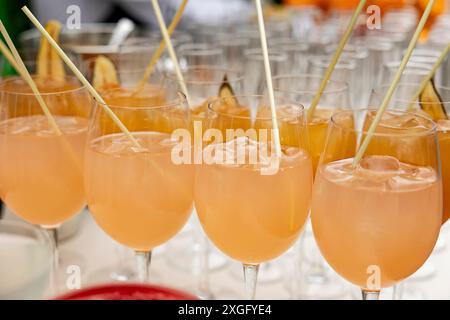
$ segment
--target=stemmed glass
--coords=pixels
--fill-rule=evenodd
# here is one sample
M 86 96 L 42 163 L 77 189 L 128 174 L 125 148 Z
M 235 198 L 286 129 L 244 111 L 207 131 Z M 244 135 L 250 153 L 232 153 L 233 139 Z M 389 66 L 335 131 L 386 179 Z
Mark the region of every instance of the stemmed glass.
M 265 79 L 263 55 L 260 48 L 254 48 L 252 49 L 245 50 L 244 55 L 244 61 L 245 65 L 244 68 L 245 80 L 244 85 L 245 93 L 258 95 L 262 93 L 266 85 Z M 273 76 L 277 76 L 289 73 L 290 64 L 289 63 L 288 56 L 285 52 L 271 49 L 269 54 L 269 58 L 272 74 Z
M 54 257 L 54 276 L 58 266 L 57 231 L 60 225 L 81 211 L 86 202 L 83 184 L 84 146 L 86 138 L 89 114 L 92 102 L 87 90 L 79 84 L 75 78 L 68 76 L 59 80 L 42 78 L 35 75 L 34 79 L 50 112 L 62 134 L 58 135 L 54 132 L 30 88 L 21 78 L 16 77 L 3 81 L 0 85 L 0 104 L 2 108 L 0 115 L 0 197 L 11 210 L 29 223 L 39 225 L 50 234 L 53 241 Z
M 440 156 L 442 167 L 443 193 L 444 204 L 443 211 L 443 225 L 450 217 L 450 161 L 448 160 L 450 156 L 450 120 L 441 119 L 436 121 L 438 135 L 438 139 L 440 147 Z M 400 110 L 407 110 L 411 107 L 416 112 L 426 114 L 422 109 L 428 110 L 434 107 L 435 102 L 429 101 L 412 101 L 412 97 L 419 87 L 419 83 L 400 83 L 389 106 L 391 109 Z M 441 100 L 441 104 L 448 114 L 450 111 L 450 88 L 446 87 L 437 86 L 436 89 Z M 375 105 L 379 104 L 388 87 L 387 85 L 383 85 L 374 89 L 371 100 L 371 105 Z
M 119 83 L 115 85 L 106 82 L 104 87 L 96 88 L 105 100 L 107 104 L 126 107 L 138 107 L 142 106 L 147 107 L 153 105 L 157 106 L 165 103 L 166 98 L 166 94 L 165 90 L 162 86 L 162 76 L 158 69 L 154 71 L 140 92 L 136 92 L 136 88 L 144 73 L 144 70 L 149 60 L 149 56 L 156 50 L 156 46 L 148 43 L 146 47 L 132 47 L 130 46 L 122 48 L 121 52 L 109 57 L 115 68 L 117 77 Z M 121 282 L 136 278 L 136 273 L 135 269 L 129 262 L 129 258 L 130 254 L 129 249 L 119 244 L 115 244 L 114 249 L 117 260 L 115 264 L 96 270 L 89 276 L 89 281 L 95 283 L 109 281 L 117 281 Z M 87 60 L 83 65 L 83 70 L 87 79 L 93 82 L 96 59 Z M 140 122 L 139 113 L 136 112 L 136 117 L 133 121 Z
M 339 296 L 343 294 L 343 286 L 336 282 L 327 271 L 327 267 L 314 242 L 310 223 L 308 223 L 301 241 L 299 249 L 303 252 L 296 255 L 296 265 L 305 265 L 304 270 L 301 275 L 304 279 L 297 279 L 293 291 L 293 295 L 312 298 L 327 298 Z M 343 110 L 350 109 L 349 87 L 347 83 L 341 81 L 329 80 L 320 100 L 313 117 L 308 122 L 308 129 L 310 144 L 310 150 L 313 166 L 313 173 L 315 174 L 326 141 L 328 125 L 332 115 Z M 301 75 L 291 74 L 274 77 L 273 82 L 274 88 L 278 91 L 280 91 L 291 100 L 300 103 L 308 109 L 316 94 L 322 81 L 322 76 L 307 74 Z M 299 286 L 300 290 L 296 290 L 295 286 Z M 300 287 L 300 282 L 303 282 Z
M 420 268 L 430 255 L 436 243 L 442 221 L 442 188 L 438 141 L 436 126 L 430 119 L 417 114 L 399 111 L 386 111 L 361 161 L 353 165 L 359 142 L 367 136 L 367 129 L 372 122 L 376 112 L 373 108 L 353 111 L 344 111 L 333 116 L 329 128 L 326 146 L 317 173 L 314 188 L 311 215 L 314 234 L 322 254 L 334 270 L 347 280 L 362 288 L 363 300 L 377 300 L 381 289 L 392 286 L 413 274 Z
M 281 159 L 274 155 L 271 115 L 267 99 L 263 96 L 239 96 L 219 99 L 210 103 L 207 124 L 207 135 L 212 138 L 212 143 L 203 147 L 203 163 L 197 167 L 195 182 L 195 202 L 199 218 L 204 230 L 212 242 L 228 256 L 243 263 L 245 283 L 249 299 L 255 298 L 258 269 L 260 264 L 274 259 L 288 250 L 298 238 L 308 216 L 312 178 L 312 166 L 309 154 L 306 121 L 303 107 L 280 97 L 276 99 L 278 118 L 282 149 Z
M 358 78 L 357 67 L 357 62 L 352 59 L 347 59 L 341 58 L 335 67 L 331 80 L 343 81 L 348 83 L 350 88 L 355 88 L 359 87 L 358 83 L 360 79 Z M 328 68 L 331 58 L 324 56 L 311 58 L 309 70 L 308 73 L 323 76 Z M 350 93 L 351 105 L 353 106 L 357 105 L 360 101 L 358 100 L 360 93 L 353 89 Z
M 180 61 L 180 65 L 184 68 L 196 66 L 208 65 L 225 66 L 225 54 L 223 49 L 214 45 L 206 43 L 196 43 L 194 44 L 184 44 L 177 50 Z
M 97 103 L 91 116 L 86 153 L 85 185 L 89 208 L 97 224 L 113 239 L 136 252 L 139 281 L 144 282 L 148 281 L 151 252 L 154 248 L 165 243 L 181 230 L 191 215 L 193 204 L 193 189 L 194 167 L 188 164 L 177 165 L 172 157 L 172 151 L 180 142 L 171 135 L 175 129 L 188 129 L 188 119 L 185 99 L 180 99 L 159 105 L 139 106 L 122 104 L 117 106 L 110 104 L 108 105 L 128 129 L 139 144 L 139 148 L 130 142 L 129 138 L 121 132 L 117 126 L 106 114 L 101 104 Z M 190 152 L 190 147 L 182 147 L 183 151 Z
M 192 105 L 189 111 L 191 129 L 193 130 L 195 121 L 206 121 L 208 110 L 208 103 L 213 100 L 219 98 L 221 89 L 225 84 L 225 77 L 229 87 L 236 94 L 241 94 L 243 90 L 243 77 L 238 71 L 217 66 L 193 66 L 186 69 L 183 73 L 183 77 Z M 209 276 L 213 265 L 223 266 L 227 262 L 212 249 L 210 243 L 202 230 L 193 229 L 194 245 L 187 250 L 183 251 L 182 255 L 194 256 L 194 259 L 199 261 L 194 268 L 194 272 L 197 276 L 196 290 L 199 296 L 206 298 L 211 298 L 214 294 L 209 285 Z M 176 94 L 182 90 L 175 75 L 169 73 L 165 79 L 164 85 L 169 95 Z M 176 259 L 177 263 L 183 263 L 182 259 Z M 194 250 L 193 254 L 190 250 Z

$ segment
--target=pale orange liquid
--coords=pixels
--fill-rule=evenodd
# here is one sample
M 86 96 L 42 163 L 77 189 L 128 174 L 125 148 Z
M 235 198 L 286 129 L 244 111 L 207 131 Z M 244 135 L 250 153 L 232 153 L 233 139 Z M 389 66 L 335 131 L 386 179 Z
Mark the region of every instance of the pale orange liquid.
M 427 164 L 429 160 L 429 153 L 422 152 L 433 145 L 433 136 L 426 140 L 422 137 L 405 137 L 400 140 L 392 140 L 390 136 L 378 136 L 373 138 L 366 154 L 393 154 L 402 161 L 423 165 Z M 450 120 L 439 120 L 437 124 L 438 130 L 438 137 L 442 170 L 443 196 L 444 203 L 443 212 L 443 224 L 450 218 L 450 130 Z M 413 130 L 419 133 L 429 129 L 420 122 L 421 121 L 413 120 L 414 115 L 405 115 L 393 116 L 386 113 L 384 121 L 377 129 L 377 133 L 393 133 L 398 131 L 401 124 L 409 133 Z M 366 129 L 371 123 L 373 117 L 369 114 L 365 125 Z
M 137 150 L 131 146 L 127 137 L 122 134 L 107 135 L 91 142 L 87 149 L 85 181 L 89 207 L 95 220 L 104 231 L 115 240 L 124 245 L 137 251 L 148 251 L 164 243 L 180 231 L 190 216 L 193 205 L 193 189 L 194 167 L 187 165 L 174 165 L 171 159 L 171 151 L 174 145 L 168 134 L 154 133 L 133 133 L 143 149 Z
M 442 206 L 441 183 L 434 170 L 428 167 L 419 167 L 401 164 L 399 170 L 390 168 L 381 169 L 382 163 L 378 168 L 354 171 L 351 167 L 353 159 L 347 159 L 320 166 L 315 181 L 311 218 L 315 237 L 322 254 L 335 271 L 349 281 L 363 288 L 367 288 L 367 282 L 370 276 L 370 266 L 378 266 L 380 273 L 380 288 L 389 287 L 417 271 L 430 255 L 436 242 L 440 230 L 442 215 Z
M 443 222 L 444 224 L 450 217 L 450 120 L 441 121 L 438 122 L 438 132 L 442 170 L 443 190 L 444 201 Z
M 310 157 L 303 150 L 291 148 L 292 156 L 282 158 L 279 172 L 274 175 L 263 175 L 254 165 L 244 165 L 230 166 L 217 164 L 211 165 L 202 164 L 197 167 L 195 185 L 195 203 L 200 221 L 208 237 L 219 249 L 232 258 L 243 263 L 256 264 L 274 259 L 284 253 L 297 239 L 307 219 L 311 197 L 312 169 Z
M 317 109 L 314 113 L 312 120 L 308 124 L 309 135 L 310 141 L 311 154 L 312 160 L 314 173 L 316 172 L 319 161 L 324 149 L 327 135 L 328 125 L 331 118 L 333 114 L 339 111 L 335 109 Z
M 87 129 L 87 120 L 83 118 L 64 116 L 54 116 L 58 126 L 63 133 L 63 136 L 56 136 L 50 128 L 46 117 L 41 115 L 15 118 L 0 123 L 0 197 L 11 210 L 30 223 L 46 226 L 57 226 L 79 212 L 85 204 L 85 197 L 83 185 L 83 158 Z

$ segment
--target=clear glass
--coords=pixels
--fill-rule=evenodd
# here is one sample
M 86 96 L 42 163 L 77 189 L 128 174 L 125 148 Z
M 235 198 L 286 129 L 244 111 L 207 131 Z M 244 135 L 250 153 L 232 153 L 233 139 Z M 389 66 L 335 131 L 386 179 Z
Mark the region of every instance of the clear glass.
M 0 259 L 2 262 L 0 265 L 0 281 L 2 284 L 0 290 L 0 300 L 17 299 L 44 299 L 49 293 L 49 286 L 51 281 L 52 267 L 52 258 L 51 241 L 43 231 L 36 227 L 26 223 L 18 221 L 12 221 L 0 220 Z
M 342 61 L 348 60 L 355 61 L 356 65 L 354 71 L 357 76 L 358 81 L 353 82 L 354 86 L 353 88 L 354 94 L 354 101 L 355 105 L 362 106 L 367 106 L 368 100 L 369 100 L 372 87 L 371 86 L 371 77 L 370 68 L 369 51 L 366 47 L 358 45 L 351 44 L 347 44 L 342 53 L 340 60 Z M 337 48 L 337 45 L 333 46 L 330 46 L 328 54 L 333 55 Z
M 207 43 L 198 43 L 194 44 L 184 44 L 177 50 L 178 58 L 180 62 L 180 66 L 184 69 L 190 67 L 200 66 L 205 65 L 212 65 L 225 67 L 225 54 L 223 49 L 215 45 Z
M 96 104 L 90 120 L 86 157 L 85 184 L 89 208 L 93 217 L 97 223 L 111 238 L 136 252 L 138 277 L 143 283 L 148 281 L 152 249 L 165 243 L 178 233 L 187 222 L 192 212 L 193 204 L 193 189 L 194 167 L 190 164 L 177 165 L 172 157 L 172 151 L 180 142 L 171 134 L 178 129 L 188 130 L 188 120 L 186 99 L 179 99 L 159 106 L 153 104 L 148 106 L 128 104 L 115 105 L 109 104 L 110 108 L 119 118 L 139 144 L 139 148 L 130 143 L 130 139 L 124 135 L 106 113 L 102 105 Z M 182 151 L 190 152 L 190 146 Z
M 283 52 L 288 55 L 288 61 L 291 70 L 295 70 L 296 73 L 306 73 L 308 69 L 309 54 L 310 46 L 308 43 L 291 38 L 274 38 L 269 44 L 269 50 L 274 49 L 272 50 Z
M 207 111 L 207 101 L 220 95 L 220 90 L 224 83 L 226 78 L 234 94 L 243 94 L 244 79 L 240 72 L 233 69 L 228 69 L 220 66 L 210 65 L 188 67 L 184 72 L 183 70 L 183 78 L 188 92 L 193 105 L 190 111 L 196 114 Z M 173 95 L 173 99 L 182 90 L 175 74 L 167 74 L 164 80 L 164 86 L 168 94 Z
M 428 41 L 426 45 L 441 52 L 444 50 L 450 41 L 450 36 L 448 32 L 448 27 L 442 29 L 437 26 L 431 31 Z M 441 67 L 437 73 L 439 81 L 436 82 L 440 85 L 450 87 L 450 74 L 446 71 L 450 69 L 450 58 L 447 58 L 443 63 Z
M 401 78 L 401 82 L 409 83 L 419 83 L 427 76 L 431 69 L 432 69 L 433 65 L 421 63 L 413 62 L 409 62 L 406 67 L 405 71 L 403 73 Z M 381 84 L 387 84 L 392 82 L 399 67 L 401 62 L 399 61 L 391 61 L 384 64 L 382 70 Z
M 341 81 L 329 80 L 316 109 L 314 116 L 308 124 L 310 144 L 310 152 L 313 164 L 314 173 L 315 172 L 321 155 L 324 149 L 328 124 L 331 117 L 334 113 L 351 108 L 349 93 L 349 87 L 347 83 Z M 307 74 L 303 75 L 282 75 L 273 78 L 273 85 L 276 90 L 283 93 L 283 95 L 292 101 L 296 101 L 308 109 L 316 94 L 322 81 L 322 77 L 318 75 Z
M 280 159 L 273 154 L 272 120 L 267 98 L 263 96 L 241 96 L 219 99 L 210 103 L 207 124 L 207 132 L 215 137 L 212 143 L 204 144 L 203 155 L 203 163 L 196 168 L 195 191 L 195 203 L 200 222 L 209 238 L 220 250 L 233 259 L 243 263 L 245 283 L 249 300 L 255 297 L 258 270 L 260 264 L 272 260 L 286 252 L 297 240 L 308 217 L 312 177 L 312 167 L 309 155 L 306 119 L 302 106 L 282 98 L 282 93 L 276 100 L 278 115 L 278 123 L 283 153 Z M 226 162 L 223 157 L 226 148 Z M 265 194 L 271 197 L 261 197 Z M 233 229 L 232 233 L 225 231 Z
M 88 122 L 92 101 L 86 89 L 80 85 L 76 79 L 71 77 L 55 78 L 46 78 L 35 76 L 34 80 L 42 93 L 42 97 L 62 134 L 56 134 L 28 85 L 20 78 L 16 77 L 3 81 L 0 85 L 0 104 L 2 108 L 0 115 L 0 177 L 2 184 L 0 196 L 4 203 L 16 214 L 28 222 L 40 226 L 48 232 L 53 241 L 55 272 L 58 265 L 57 242 L 56 231 L 61 224 L 80 212 L 86 204 L 83 180 L 83 161 Z
M 247 49 L 244 54 L 244 70 L 243 74 L 245 74 L 244 90 L 246 94 L 253 94 L 258 95 L 262 94 L 266 84 L 264 61 L 261 48 Z M 269 55 L 269 60 L 272 72 L 272 76 L 276 76 L 285 74 L 289 74 L 290 66 L 287 53 L 277 50 L 270 50 Z
M 355 60 L 351 59 L 346 59 L 342 58 L 336 65 L 331 78 L 333 80 L 346 82 L 349 84 L 350 92 L 351 106 L 356 106 L 359 98 L 360 92 L 357 91 L 358 86 L 359 76 L 357 72 L 357 64 Z M 331 59 L 330 57 L 312 57 L 310 64 L 310 68 L 308 73 L 316 75 L 323 76 L 328 68 L 330 63 Z
M 401 54 L 400 50 L 396 50 L 393 43 L 386 38 L 380 37 L 360 37 L 352 39 L 353 43 L 358 45 L 363 46 L 369 51 L 369 58 L 368 56 L 369 64 L 369 73 L 370 87 L 371 89 L 378 85 L 382 82 L 382 73 L 383 69 L 379 67 L 382 66 L 386 63 L 390 61 L 396 61 L 401 58 Z
M 192 105 L 188 112 L 190 119 L 190 124 L 193 130 L 195 121 L 205 121 L 208 111 L 208 103 L 221 95 L 220 91 L 224 84 L 225 77 L 226 78 L 233 94 L 242 94 L 243 90 L 244 80 L 240 73 L 233 70 L 215 66 L 198 66 L 189 68 L 183 72 L 183 76 L 189 95 Z M 209 278 L 211 261 L 219 261 L 223 267 L 224 261 L 211 249 L 211 245 L 203 232 L 194 227 L 192 233 L 194 245 L 191 249 L 196 257 L 197 262 L 194 272 L 197 276 L 197 291 L 201 297 L 214 297 L 213 291 L 209 286 Z M 168 74 L 164 84 L 168 93 L 174 95 L 178 95 L 181 90 L 178 80 L 174 74 Z M 198 246 L 198 250 L 194 249 Z
M 391 287 L 416 272 L 424 263 L 431 253 L 436 243 L 442 221 L 442 186 L 439 154 L 438 137 L 435 124 L 428 118 L 417 114 L 398 111 L 386 111 L 374 135 L 362 160 L 354 167 L 352 163 L 362 139 L 367 136 L 367 129 L 373 121 L 376 112 L 373 108 L 353 111 L 344 111 L 333 116 L 329 128 L 326 146 L 317 173 L 314 187 L 311 217 L 314 234 L 322 254 L 333 269 L 345 279 L 361 288 L 365 299 L 375 299 L 383 288 Z
M 105 79 L 105 88 L 99 87 L 94 80 L 95 69 L 97 62 L 97 58 L 86 59 L 83 63 L 80 69 L 89 82 L 92 83 L 96 90 L 101 94 L 108 90 L 118 86 L 127 87 L 136 87 L 143 76 L 148 65 L 153 55 L 159 46 L 147 43 L 147 46 L 131 46 L 123 47 L 117 54 L 105 56 L 113 65 L 116 72 L 116 76 L 119 83 L 112 86 L 111 79 Z M 149 86 L 153 85 L 158 87 L 161 85 L 162 75 L 166 69 L 164 64 L 164 59 L 160 59 L 152 73 L 146 85 Z M 111 76 L 108 72 L 104 76 Z M 143 89 L 141 94 L 146 93 Z M 154 91 L 148 88 L 146 88 L 152 92 Z
M 443 119 L 436 122 L 438 133 L 438 140 L 439 140 L 442 169 L 443 190 L 444 202 L 443 225 L 450 217 L 450 163 L 448 160 L 450 156 L 450 120 L 445 120 Z M 400 83 L 390 103 L 389 108 L 397 110 L 407 110 L 413 106 L 413 110 L 422 114 L 427 115 L 421 108 L 428 109 L 435 107 L 432 102 L 419 102 L 418 100 L 414 101 L 411 100 L 413 96 L 419 88 L 419 84 L 415 83 Z M 448 114 L 450 111 L 450 88 L 437 86 L 436 89 L 442 101 L 442 105 Z M 388 88 L 387 84 L 374 89 L 371 100 L 371 106 L 376 107 L 380 105 L 383 97 Z
M 245 50 L 249 49 L 251 43 L 250 39 L 244 37 L 240 37 L 233 34 L 226 34 L 219 37 L 217 41 L 219 47 L 223 49 L 226 63 L 225 62 L 226 67 L 235 70 L 243 70 L 244 66 L 244 54 Z
M 328 271 L 325 262 L 321 256 L 313 239 L 311 228 L 309 222 L 305 228 L 304 240 L 300 248 L 302 251 L 301 256 L 297 255 L 296 258 L 302 261 L 296 261 L 296 265 L 303 265 L 303 271 L 300 278 L 296 279 L 298 292 L 293 292 L 294 297 L 298 297 L 318 299 L 328 299 L 334 297 L 343 295 L 344 291 L 343 286 L 338 283 Z M 326 142 L 328 124 L 333 114 L 351 108 L 348 84 L 345 82 L 329 80 L 313 117 L 308 123 L 308 127 L 310 143 L 310 150 L 313 166 L 313 172 L 315 172 Z M 292 101 L 300 103 L 308 109 L 317 92 L 322 81 L 322 76 L 306 74 L 304 75 L 286 75 L 274 77 L 273 82 L 274 88 L 278 91 L 282 91 L 284 95 Z
M 163 69 L 157 67 L 152 73 L 150 77 L 141 90 L 137 89 L 146 67 L 152 55 L 157 48 L 151 44 L 147 44 L 146 48 L 127 47 L 118 54 L 108 57 L 114 67 L 118 83 L 111 83 L 109 79 L 110 75 L 107 71 L 103 77 L 106 77 L 104 83 L 97 84 L 94 80 L 94 72 L 97 63 L 97 59 L 92 59 L 85 62 L 84 67 L 84 73 L 88 80 L 95 86 L 96 90 L 100 93 L 107 104 L 122 106 L 144 107 L 161 105 L 165 103 L 167 98 L 160 70 Z M 135 268 L 128 262 L 128 255 L 124 247 L 116 243 L 114 251 L 117 257 L 117 263 L 111 266 L 94 271 L 90 276 L 90 281 L 95 283 L 107 281 L 129 281 L 133 279 L 137 276 Z M 140 121 L 137 116 L 135 121 Z

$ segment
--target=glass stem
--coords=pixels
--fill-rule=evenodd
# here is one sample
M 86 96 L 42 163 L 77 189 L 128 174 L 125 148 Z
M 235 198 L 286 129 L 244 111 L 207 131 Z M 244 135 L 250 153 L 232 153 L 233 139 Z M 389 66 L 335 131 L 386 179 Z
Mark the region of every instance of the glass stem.
M 200 237 L 200 246 L 198 254 L 199 261 L 197 289 L 198 295 L 203 299 L 209 300 L 213 298 L 209 286 L 209 263 L 210 247 L 208 241 L 208 239 L 203 233 Z
M 403 286 L 403 284 L 401 283 L 397 283 L 399 284 L 394 285 L 393 290 L 393 300 L 402 300 Z
M 149 280 L 149 272 L 151 261 L 152 253 L 151 251 L 145 252 L 138 252 L 140 251 L 136 252 L 136 260 L 137 266 L 138 278 L 141 283 L 147 283 Z
M 244 275 L 245 287 L 248 295 L 248 299 L 250 300 L 254 300 L 255 299 L 256 291 L 257 280 L 259 268 L 259 265 L 245 264 L 243 264 Z
M 58 294 L 57 281 L 57 274 L 59 267 L 59 260 L 58 239 L 58 229 L 54 227 L 52 228 L 44 228 L 44 229 L 48 236 L 52 247 L 53 257 L 52 265 L 51 282 L 51 286 L 54 294 Z
M 380 292 L 381 291 L 371 291 L 363 289 L 362 290 L 362 299 L 365 300 L 379 300 Z

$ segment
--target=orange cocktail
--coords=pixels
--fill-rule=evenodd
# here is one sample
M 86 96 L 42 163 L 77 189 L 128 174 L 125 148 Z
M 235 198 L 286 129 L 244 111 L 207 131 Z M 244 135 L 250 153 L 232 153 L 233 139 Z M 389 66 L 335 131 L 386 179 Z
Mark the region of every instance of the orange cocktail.
M 354 163 L 354 158 L 358 151 L 359 139 L 366 139 L 367 133 L 366 128 L 373 118 L 374 112 L 366 109 L 339 113 L 333 116 L 325 149 L 315 180 L 311 218 L 315 238 L 324 257 L 334 270 L 347 280 L 361 287 L 365 296 L 372 294 L 377 295 L 381 289 L 392 286 L 416 272 L 428 258 L 434 247 L 438 237 L 442 220 L 442 181 L 440 173 L 436 126 L 431 120 L 420 115 L 397 111 L 386 111 L 370 142 L 366 152 L 360 162 Z M 342 149 L 348 149 L 346 157 L 340 155 Z M 366 120 L 366 127 L 357 125 Z M 349 148 L 351 139 L 354 147 Z
M 56 227 L 80 211 L 86 203 L 83 185 L 83 157 L 91 100 L 85 89 L 79 85 L 75 79 L 67 77 L 64 81 L 41 80 L 36 77 L 36 83 L 62 134 L 58 135 L 54 132 L 31 90 L 25 82 L 18 78 L 4 81 L 0 86 L 1 97 L 0 104 L 5 111 L 0 126 L 0 154 L 2 158 L 0 162 L 0 195 L 4 202 L 17 214 L 31 223 L 49 227 Z

